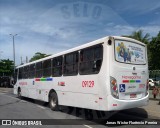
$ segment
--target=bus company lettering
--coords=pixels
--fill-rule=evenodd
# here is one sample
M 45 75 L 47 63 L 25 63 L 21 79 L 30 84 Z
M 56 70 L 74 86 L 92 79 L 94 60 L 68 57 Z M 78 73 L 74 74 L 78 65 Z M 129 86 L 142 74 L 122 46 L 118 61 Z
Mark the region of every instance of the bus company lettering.
M 94 87 L 94 81 L 82 81 L 82 87 Z
M 65 86 L 65 82 L 58 82 L 58 85 L 61 86 Z
M 122 76 L 122 79 L 141 79 L 141 76 Z
M 145 88 L 145 84 L 139 84 L 139 88 Z
M 19 85 L 27 85 L 27 82 L 19 82 Z

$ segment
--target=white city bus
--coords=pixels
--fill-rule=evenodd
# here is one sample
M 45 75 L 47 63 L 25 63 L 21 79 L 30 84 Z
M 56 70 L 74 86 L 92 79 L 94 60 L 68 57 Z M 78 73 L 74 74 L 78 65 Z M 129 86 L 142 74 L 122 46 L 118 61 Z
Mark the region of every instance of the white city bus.
M 52 110 L 56 110 L 58 107 L 58 105 L 79 107 L 97 110 L 108 111 L 120 110 L 137 107 L 143 106 L 148 104 L 148 73 L 147 50 L 145 44 L 136 40 L 124 37 L 112 36 L 114 37 L 109 36 L 97 40 L 74 48 L 42 59 L 19 66 L 16 68 L 17 74 L 17 81 L 14 87 L 14 94 L 17 94 L 20 98 L 20 96 L 27 97 L 47 102 L 49 102 L 50 106 Z

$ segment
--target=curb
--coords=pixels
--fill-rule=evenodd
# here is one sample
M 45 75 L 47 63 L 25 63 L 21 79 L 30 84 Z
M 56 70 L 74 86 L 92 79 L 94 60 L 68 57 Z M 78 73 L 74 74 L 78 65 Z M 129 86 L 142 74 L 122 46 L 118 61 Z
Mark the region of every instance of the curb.
M 156 101 L 160 101 L 160 99 L 157 99 L 149 98 L 149 100 Z
M 13 92 L 13 88 L 0 88 L 0 92 L 3 93 L 12 93 Z

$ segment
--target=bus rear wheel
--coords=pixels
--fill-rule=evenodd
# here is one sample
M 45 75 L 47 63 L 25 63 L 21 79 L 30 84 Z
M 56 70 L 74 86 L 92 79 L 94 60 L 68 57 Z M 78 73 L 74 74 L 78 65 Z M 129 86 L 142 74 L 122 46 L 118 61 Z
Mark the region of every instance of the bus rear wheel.
M 51 110 L 56 111 L 58 110 L 58 98 L 56 93 L 54 92 L 52 92 L 49 98 L 49 105 L 51 109 Z

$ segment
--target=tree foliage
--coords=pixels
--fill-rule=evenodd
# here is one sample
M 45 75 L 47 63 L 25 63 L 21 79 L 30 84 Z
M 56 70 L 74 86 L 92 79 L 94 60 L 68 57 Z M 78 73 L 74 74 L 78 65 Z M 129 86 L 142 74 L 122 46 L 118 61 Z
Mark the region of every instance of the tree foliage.
M 39 52 L 35 53 L 35 54 L 30 60 L 30 62 L 43 58 L 49 56 L 49 55 L 42 53 Z
M 160 71 L 160 31 L 156 37 L 152 37 L 152 39 L 148 45 L 148 52 L 150 56 L 148 56 L 149 58 L 149 69 L 154 70 L 158 70 L 159 69 Z
M 3 59 L 1 60 L 0 61 L 0 76 L 11 76 L 13 73 L 14 65 L 13 61 L 12 61 L 8 59 Z
M 148 34 L 144 34 L 143 31 L 144 30 L 137 30 L 139 31 L 134 31 L 131 35 L 127 36 L 124 37 L 129 37 L 140 41 L 146 44 L 147 44 L 148 57 L 149 69 L 150 70 L 160 70 L 160 60 L 159 62 L 160 58 L 160 31 L 156 37 L 154 37 L 150 38 L 150 34 L 146 33 Z
M 140 30 L 132 32 L 132 34 L 128 36 L 124 36 L 127 37 L 129 37 L 140 41 L 146 44 L 148 44 L 150 39 L 150 34 L 148 33 L 147 32 L 144 36 L 143 31 L 144 30 Z

